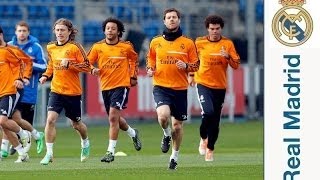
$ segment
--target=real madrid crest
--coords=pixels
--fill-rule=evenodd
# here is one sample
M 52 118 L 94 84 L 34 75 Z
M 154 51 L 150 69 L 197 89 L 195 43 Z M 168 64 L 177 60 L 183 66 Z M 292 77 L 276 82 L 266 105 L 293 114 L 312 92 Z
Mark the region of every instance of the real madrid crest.
M 277 11 L 272 21 L 272 30 L 274 35 L 279 42 L 287 46 L 292 47 L 298 46 L 306 42 L 310 37 L 312 33 L 313 27 L 313 22 L 311 17 L 309 13 L 302 7 L 306 2 L 306 0 L 279 0 L 279 3 L 283 5 L 281 9 Z

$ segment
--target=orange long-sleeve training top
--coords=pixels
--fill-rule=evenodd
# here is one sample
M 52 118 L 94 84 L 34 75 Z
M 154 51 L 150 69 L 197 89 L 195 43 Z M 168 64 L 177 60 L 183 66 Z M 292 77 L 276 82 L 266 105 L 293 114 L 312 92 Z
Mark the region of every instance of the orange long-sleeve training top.
M 151 68 L 156 71 L 153 77 L 153 85 L 158 85 L 164 87 L 171 88 L 177 90 L 184 90 L 188 88 L 187 76 L 189 72 L 193 72 L 198 70 L 199 66 L 199 62 L 197 54 L 196 47 L 192 39 L 185 36 L 181 36 L 173 41 L 169 41 L 165 40 L 162 36 L 157 36 L 151 40 L 149 51 L 147 55 L 147 60 L 146 64 L 147 68 Z M 179 59 L 187 64 L 187 69 L 178 69 L 176 64 Z
M 226 72 L 229 64 L 233 69 L 238 69 L 240 62 L 240 58 L 236 50 L 232 41 L 226 37 L 222 37 L 221 40 L 215 42 L 209 41 L 207 35 L 202 37 L 198 37 L 195 42 L 197 48 L 198 54 L 200 61 L 200 65 L 199 69 L 195 74 L 195 82 L 211 88 L 220 89 L 227 89 L 227 76 Z M 222 48 L 229 54 L 230 58 L 227 59 L 219 53 Z

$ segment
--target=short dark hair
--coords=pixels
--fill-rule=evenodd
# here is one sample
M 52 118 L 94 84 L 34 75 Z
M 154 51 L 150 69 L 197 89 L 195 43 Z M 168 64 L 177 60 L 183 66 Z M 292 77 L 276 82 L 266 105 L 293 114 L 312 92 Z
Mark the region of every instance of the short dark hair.
M 1 26 L 0 27 L 0 33 L 3 34 L 3 30 Z
M 19 26 L 23 26 L 27 28 L 29 32 L 30 30 L 29 24 L 25 21 L 20 21 L 16 24 L 15 28 L 17 28 Z
M 225 27 L 224 26 L 224 21 L 222 17 L 217 15 L 211 15 L 207 17 L 206 16 L 205 23 L 205 27 L 208 28 L 209 28 L 209 24 L 220 24 L 221 28 Z
M 163 16 L 163 20 L 165 20 L 166 14 L 172 12 L 176 12 L 177 15 L 179 19 L 181 18 L 181 14 L 177 9 L 173 8 L 169 8 L 165 10 L 164 9 Z
M 107 23 L 111 22 L 117 24 L 118 31 L 119 33 L 118 37 L 120 37 L 120 39 L 125 31 L 124 24 L 119 20 L 115 18 L 107 18 L 104 22 L 103 20 L 102 27 L 103 32 L 105 32 L 105 27 Z

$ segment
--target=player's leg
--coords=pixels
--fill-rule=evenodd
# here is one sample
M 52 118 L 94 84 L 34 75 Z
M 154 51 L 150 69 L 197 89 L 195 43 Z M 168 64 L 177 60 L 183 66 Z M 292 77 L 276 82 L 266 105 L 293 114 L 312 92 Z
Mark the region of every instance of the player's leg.
M 44 158 L 39 163 L 43 165 L 47 165 L 51 162 L 53 162 L 53 148 L 56 136 L 56 123 L 57 119 L 63 108 L 63 103 L 64 103 L 62 95 L 60 95 L 56 93 L 50 92 L 49 97 L 48 103 L 47 107 L 48 107 L 47 119 L 45 127 L 45 132 L 46 150 L 46 154 Z
M 201 155 L 205 155 L 207 147 L 208 139 L 208 126 L 209 128 L 208 122 L 212 119 L 213 113 L 213 109 L 212 94 L 211 89 L 204 86 L 200 84 L 197 84 L 196 86 L 198 98 L 201 110 L 201 123 L 199 128 L 200 138 L 199 148 L 198 148 L 200 156 Z
M 9 149 L 10 145 L 8 138 L 5 133 L 2 133 L 1 148 L 0 147 L 1 151 L 1 158 L 5 158 L 8 157 L 9 153 Z M 2 129 L 1 126 L 0 128 Z M 13 146 L 12 147 L 14 150 Z
M 28 155 L 25 151 L 22 144 L 18 140 L 17 136 L 18 134 L 21 138 L 22 142 L 24 142 L 25 146 L 26 144 L 30 140 L 27 133 L 13 121 L 9 119 L 9 117 L 11 118 L 12 113 L 17 102 L 18 96 L 17 94 L 13 94 L 15 95 L 10 95 L 4 96 L 0 98 L 0 109 L 2 109 L 2 111 L 0 111 L 0 125 L 2 128 L 3 132 L 7 137 L 10 142 L 17 150 L 19 154 L 18 160 L 15 162 L 23 162 L 27 160 L 28 159 Z
M 170 120 L 171 116 L 170 103 L 170 94 L 169 89 L 158 86 L 153 87 L 153 92 L 154 100 L 156 104 L 156 109 L 158 122 L 162 129 L 164 134 L 162 139 L 161 142 L 161 150 L 163 153 L 167 153 L 170 148 L 171 139 L 172 139 L 171 129 L 169 125 Z
M 85 162 L 89 157 L 90 153 L 90 142 L 89 142 L 87 126 L 83 123 L 81 116 L 81 104 L 82 104 L 81 100 L 81 96 L 64 96 L 65 101 L 64 106 L 65 111 L 65 115 L 69 118 L 73 128 L 74 128 L 79 135 L 81 144 L 81 148 L 80 159 L 81 162 Z
M 142 146 L 141 140 L 140 140 L 139 136 L 139 132 L 137 129 L 133 129 L 127 122 L 123 117 L 120 117 L 119 122 L 119 128 L 124 131 L 127 132 L 128 136 L 132 139 L 134 147 L 137 151 L 141 150 Z M 118 97 L 119 101 L 123 102 L 121 106 L 118 108 L 121 110 L 126 108 L 126 103 L 127 105 L 129 94 L 129 88 L 117 88 L 116 92 L 112 95 Z M 117 94 L 118 92 L 118 96 Z
M 212 89 L 212 95 L 213 111 L 212 115 L 209 121 L 208 122 L 208 142 L 205 159 L 207 161 L 213 161 L 213 152 L 215 148 L 216 141 L 217 141 L 220 130 L 220 123 L 222 106 L 224 101 L 225 95 L 226 90 L 220 89 Z
M 108 147 L 107 146 L 107 151 L 103 157 L 101 158 L 101 162 L 106 162 L 110 163 L 110 162 L 114 161 L 114 151 L 116 146 L 117 140 L 112 140 L 110 134 L 109 136 L 109 140 L 107 141 Z M 114 90 L 104 90 L 100 93 L 102 94 L 102 98 L 104 103 L 105 109 L 108 115 L 109 116 L 110 116 L 111 102 L 113 91 Z M 108 119 L 109 123 L 110 125 L 110 119 Z M 110 126 L 109 128 L 109 135 L 110 133 Z M 112 151 L 113 149 L 113 153 Z
M 15 163 L 19 163 L 28 161 L 29 157 L 28 154 L 25 150 L 23 146 L 19 141 L 15 133 L 5 128 L 3 128 L 3 132 L 6 136 L 14 148 L 15 148 L 19 155 L 17 161 L 16 159 Z M 1 120 L 1 116 L 0 118 Z
M 178 90 L 180 91 L 175 91 L 174 100 L 172 108 L 172 116 L 173 114 L 172 123 L 172 151 L 169 161 L 170 159 L 169 165 L 169 169 L 173 169 L 173 170 L 177 168 L 177 164 L 178 160 L 179 152 L 183 137 L 183 122 L 187 120 L 187 90 Z
M 35 105 L 33 104 L 26 103 L 20 102 L 17 106 L 17 110 L 20 110 L 21 116 L 21 118 L 20 118 L 23 124 L 21 127 L 31 132 L 32 136 L 35 140 L 37 145 L 37 153 L 39 154 L 43 151 L 44 145 L 44 133 L 39 131 L 38 130 L 34 128 L 33 124 L 34 114 Z M 24 128 L 23 126 L 29 126 L 29 127 Z M 30 126 L 29 125 L 30 123 Z
M 119 129 L 121 124 L 122 128 L 125 129 L 128 127 L 128 131 L 129 127 L 123 118 L 121 122 L 121 110 L 125 109 L 128 101 L 129 88 L 120 87 L 113 89 L 112 89 L 107 92 L 109 93 L 103 95 L 106 106 L 106 110 L 109 109 L 109 138 L 109 142 L 107 152 L 105 156 L 100 160 L 103 162 L 112 162 L 114 159 L 115 150 L 118 138 Z M 131 134 L 133 134 L 132 130 L 133 130 L 131 127 Z

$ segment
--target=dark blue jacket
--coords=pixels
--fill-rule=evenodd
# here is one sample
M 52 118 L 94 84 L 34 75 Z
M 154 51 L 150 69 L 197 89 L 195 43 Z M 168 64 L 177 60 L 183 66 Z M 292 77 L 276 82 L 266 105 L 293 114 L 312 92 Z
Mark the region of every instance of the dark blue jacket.
M 26 103 L 32 104 L 36 104 L 37 100 L 38 84 L 39 76 L 46 70 L 47 62 L 45 58 L 44 52 L 37 38 L 33 36 L 29 35 L 28 40 L 29 41 L 25 44 L 20 45 L 17 41 L 17 37 L 15 35 L 12 39 L 8 44 L 10 44 L 18 47 L 21 49 L 33 59 L 33 70 L 31 78 L 29 79 L 30 83 L 28 86 L 24 86 L 24 92 L 22 97 L 21 102 Z

